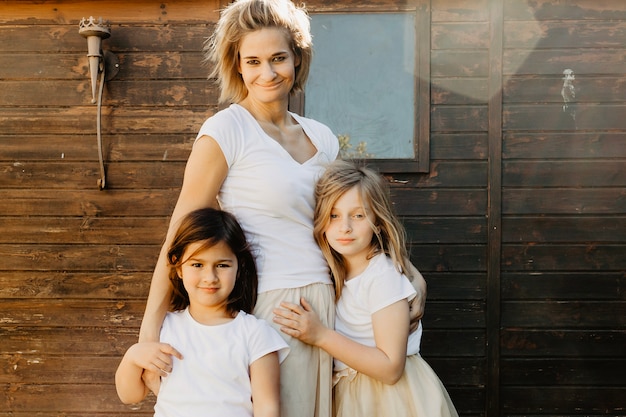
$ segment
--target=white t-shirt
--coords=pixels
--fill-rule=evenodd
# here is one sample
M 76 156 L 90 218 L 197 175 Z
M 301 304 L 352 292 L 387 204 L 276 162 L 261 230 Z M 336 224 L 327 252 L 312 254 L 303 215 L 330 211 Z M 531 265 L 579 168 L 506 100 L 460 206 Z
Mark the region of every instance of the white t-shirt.
M 282 146 L 264 132 L 254 117 L 242 106 L 233 104 L 205 121 L 197 136 L 208 135 L 217 141 L 225 157 L 229 170 L 218 196 L 221 208 L 234 214 L 241 224 L 254 251 L 259 273 L 259 293 L 275 289 L 296 288 L 319 282 L 330 284 L 329 269 L 313 236 L 314 186 L 324 168 L 337 157 L 339 147 L 337 138 L 328 127 L 316 121 L 292 114 L 317 149 L 317 153 L 309 160 L 302 164 L 294 160 Z
M 363 345 L 372 347 L 376 346 L 373 332 L 372 315 L 376 312 L 402 299 L 410 300 L 416 295 L 416 291 L 406 276 L 398 272 L 389 257 L 384 254 L 378 254 L 371 259 L 365 271 L 345 282 L 343 287 L 341 296 L 336 305 L 335 331 Z M 417 330 L 409 335 L 407 347 L 407 355 L 419 353 L 422 329 L 421 321 Z M 335 358 L 335 371 L 339 371 L 349 367 Z
M 160 335 L 161 342 L 169 343 L 183 355 L 183 360 L 174 359 L 173 370 L 167 377 L 161 378 L 161 384 L 155 407 L 155 417 L 252 417 L 251 388 L 249 366 L 258 359 L 272 352 L 278 352 L 280 361 L 284 360 L 289 350 L 288 346 L 281 336 L 264 321 L 242 311 L 231 321 L 222 325 L 209 326 L 197 323 L 187 310 L 167 314 Z

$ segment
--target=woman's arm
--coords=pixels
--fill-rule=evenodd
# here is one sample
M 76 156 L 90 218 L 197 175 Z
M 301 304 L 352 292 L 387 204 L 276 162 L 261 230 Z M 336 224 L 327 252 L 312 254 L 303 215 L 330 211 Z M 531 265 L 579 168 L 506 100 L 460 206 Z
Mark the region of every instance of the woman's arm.
M 273 352 L 262 357 L 253 362 L 250 366 L 250 374 L 252 395 L 253 413 L 255 417 L 280 417 L 280 366 L 277 352 Z
M 274 321 L 282 326 L 281 331 L 306 343 L 319 347 L 350 367 L 360 372 L 387 384 L 393 384 L 397 382 L 404 372 L 409 324 L 409 308 L 407 300 L 401 300 L 386 307 L 372 314 L 372 322 L 376 347 L 371 347 L 360 344 L 321 324 L 317 315 L 306 300 L 302 298 L 300 306 L 292 303 L 281 303 L 281 309 L 274 310 L 276 316 Z
M 160 376 L 166 376 L 172 369 L 172 355 L 182 359 L 182 355 L 178 351 L 168 344 L 147 342 L 143 343 L 140 342 L 133 345 L 128 349 L 121 361 L 116 372 L 115 377 L 116 390 L 121 401 L 126 404 L 132 404 L 140 402 L 145 398 L 149 391 L 148 387 L 142 380 L 142 373 L 146 370 L 151 371 Z M 158 383 L 153 390 L 156 395 L 158 392 Z
M 170 302 L 171 287 L 168 274 L 167 252 L 177 228 L 180 219 L 193 210 L 205 207 L 218 207 L 216 198 L 223 182 L 228 172 L 228 167 L 220 147 L 213 138 L 206 136 L 201 136 L 194 145 L 186 165 L 182 187 L 176 205 L 172 214 L 165 241 L 161 249 L 159 256 L 152 278 L 139 336 L 139 341 L 158 341 L 161 326 Z

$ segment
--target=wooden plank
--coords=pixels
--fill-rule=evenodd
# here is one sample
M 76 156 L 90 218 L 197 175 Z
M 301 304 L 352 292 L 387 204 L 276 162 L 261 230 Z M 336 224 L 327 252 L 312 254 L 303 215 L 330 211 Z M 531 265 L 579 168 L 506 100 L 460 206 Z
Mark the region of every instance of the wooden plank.
M 431 84 L 431 99 L 433 104 L 438 105 L 452 105 L 475 104 L 484 104 L 488 102 L 489 96 L 488 87 L 486 78 L 434 78 Z
M 214 85 L 205 80 L 150 80 L 146 81 L 120 80 L 115 79 L 106 83 L 105 94 L 102 102 L 109 106 L 155 106 L 158 102 L 158 106 L 200 106 L 210 102 L 216 102 L 218 94 Z M 47 97 L 54 98 L 57 106 L 77 106 L 84 105 L 87 99 L 91 101 L 90 80 L 85 76 L 80 82 L 74 81 L 52 80 L 12 81 L 0 81 L 0 87 L 5 93 L 0 96 L 0 105 L 35 106 L 43 104 L 41 97 Z M 33 91 L 37 91 L 43 96 L 37 97 Z
M 421 271 L 427 283 L 427 302 L 443 300 L 486 300 L 486 273 L 447 272 Z
M 624 346 L 626 346 L 626 330 L 616 330 L 613 325 L 613 329 L 528 329 L 503 329 L 501 342 L 502 358 L 519 357 L 528 357 L 541 358 L 550 357 L 573 358 L 624 357 Z
M 486 163 L 482 161 L 433 161 L 430 165 L 430 169 L 429 173 L 424 175 L 413 172 L 405 173 L 388 173 L 381 168 L 380 170 L 389 182 L 390 188 L 404 191 L 408 191 L 409 187 L 421 188 L 433 188 L 440 187 L 445 184 L 448 187 L 454 188 L 469 187 L 486 187 Z M 378 164 L 373 161 L 370 165 L 375 168 L 378 168 Z
M 94 181 L 94 189 L 82 191 L 67 190 L 63 191 L 55 190 L 35 190 L 31 189 L 19 190 L 0 190 L 0 212 L 5 216 L 92 216 L 104 217 L 127 216 L 135 217 L 146 216 L 164 217 L 171 215 L 179 190 L 111 190 L 97 191 Z
M 87 324 L 91 327 L 98 328 L 105 328 L 125 326 L 130 327 L 138 327 L 144 310 L 145 302 L 136 300 L 111 300 L 53 299 L 28 299 L 24 300 L 16 299 L 7 299 L 0 303 L 1 323 L 5 326 L 40 327 L 58 327 L 57 332 L 74 327 L 82 328 Z
M 476 244 L 472 245 L 437 245 L 429 244 L 427 245 L 413 245 L 409 248 L 411 258 L 420 271 L 423 273 L 430 271 L 443 272 L 477 272 L 486 271 L 487 254 L 486 253 L 486 245 L 480 245 Z
M 511 243 L 529 242 L 552 243 L 572 243 L 587 242 L 624 243 L 626 236 L 626 216 L 601 216 L 597 217 L 589 216 L 540 216 L 524 217 L 508 216 L 503 219 L 503 234 L 504 242 Z
M 470 133 L 481 132 L 486 132 L 488 127 L 488 111 L 487 106 L 473 105 L 460 105 L 440 106 L 432 105 L 431 124 L 432 131 L 437 133 L 446 132 L 454 133 L 457 132 L 466 132 Z
M 502 167 L 503 95 L 502 91 L 503 79 L 502 73 L 503 35 L 503 6 L 501 1 L 490 1 L 490 9 L 488 99 L 488 192 L 487 223 L 487 242 L 486 323 L 487 343 L 486 414 L 495 415 L 501 411 L 500 383 L 500 354 L 501 304 L 500 297 L 502 234 Z
M 427 312 L 422 320 L 424 329 L 483 329 L 485 325 L 485 304 L 481 301 L 470 301 L 466 300 L 460 301 L 433 301 L 428 303 Z M 439 344 L 434 345 L 437 349 Z
M 590 243 L 588 244 L 521 244 L 515 245 L 509 244 L 503 246 L 502 269 L 506 271 L 570 271 L 574 272 L 591 271 L 623 271 L 626 267 L 626 244 L 606 244 Z
M 0 136 L 0 161 L 9 161 L 15 164 L 21 161 L 97 161 L 97 148 L 96 135 L 95 131 L 82 134 L 54 135 L 40 135 L 20 134 Z M 180 161 L 185 162 L 189 156 L 196 133 L 191 131 L 186 133 L 163 135 L 157 133 L 145 134 L 107 134 L 103 139 L 106 158 L 107 162 L 116 161 Z
M 454 216 L 459 215 L 463 216 L 484 214 L 486 207 L 486 196 L 484 190 L 476 189 L 414 189 L 408 190 L 392 189 L 391 193 L 395 208 L 397 212 L 400 216 L 426 216 L 431 215 Z
M 22 354 L 35 355 L 54 355 L 63 356 L 70 352 L 77 356 L 110 356 L 121 357 L 129 346 L 137 341 L 139 330 L 137 321 L 137 326 L 79 327 L 20 326 L 4 324 L 0 327 L 0 353 L 8 355 Z M 81 323 L 84 325 L 92 323 Z
M 485 354 L 485 339 L 484 330 L 480 329 L 470 329 L 458 331 L 451 331 L 448 329 L 437 329 L 430 326 L 425 326 L 421 343 L 421 354 L 429 361 L 438 358 L 443 358 L 448 359 L 452 357 L 459 358 L 464 358 L 470 360 L 473 358 L 482 358 Z M 463 340 L 463 343 L 459 343 L 458 340 Z
M 559 300 L 589 300 L 626 301 L 626 274 L 622 271 L 617 272 L 601 271 L 599 272 L 572 272 L 509 273 L 503 274 L 502 285 L 502 299 L 507 300 L 521 301 L 534 299 Z
M 431 40 L 432 50 L 453 49 L 457 50 L 480 49 L 489 49 L 489 22 L 470 22 L 433 22 L 431 28 L 432 36 Z
M 521 301 L 508 301 L 502 303 L 502 314 L 501 325 L 504 327 L 541 329 L 553 328 L 564 329 L 605 329 L 624 328 L 626 324 L 626 301 L 580 301 L 576 300 L 570 301 L 535 301 L 525 300 Z
M 487 133 L 433 133 L 431 136 L 431 160 L 454 160 L 458 159 L 471 160 L 476 159 L 483 160 L 487 159 Z
M 3 232 L 0 236 L 0 243 L 41 244 L 118 244 L 123 245 L 136 244 L 159 245 L 163 242 L 169 222 L 169 218 L 163 217 L 148 218 L 134 217 L 107 218 L 93 217 L 0 217 L 0 228 Z
M 0 361 L 8 365 L 0 368 L 0 384 L 10 383 L 15 384 L 54 384 L 59 382 L 73 384 L 93 384 L 96 380 L 103 383 L 114 380 L 114 373 L 121 360 L 120 356 L 109 357 L 95 356 L 78 356 L 74 355 L 68 356 L 38 355 L 16 353 L 11 355 L 1 354 Z
M 55 412 L 62 415 L 67 412 L 81 413 L 91 416 L 95 413 L 104 413 L 115 412 L 119 413 L 129 410 L 131 406 L 126 406 L 119 401 L 113 384 L 107 380 L 107 384 L 103 382 L 90 384 L 0 384 L 0 409 L 6 409 L 18 412 L 28 412 L 32 413 L 39 412 Z M 151 412 L 154 402 L 154 396 L 150 396 L 143 402 L 138 405 L 133 405 L 133 411 L 143 410 Z
M 180 108 L 174 107 L 165 108 L 127 107 L 122 109 L 110 107 L 105 104 L 102 108 L 102 135 L 105 142 L 109 134 L 118 134 L 122 132 L 128 135 L 135 135 L 149 133 L 155 133 L 155 126 L 159 127 L 159 134 L 189 134 L 195 136 L 200 126 L 212 113 L 211 106 L 199 108 L 184 107 Z M 23 108 L 19 107 L 5 107 L 0 115 L 0 134 L 9 135 L 24 131 L 37 135 L 51 134 L 60 135 L 67 134 L 74 135 L 78 134 L 89 135 L 89 141 L 96 135 L 96 105 L 83 107 L 60 108 L 52 107 Z M 91 99 L 85 94 L 85 104 Z M 54 107 L 53 98 L 48 98 L 52 101 L 48 103 Z M 42 105 L 47 103 L 43 100 Z
M 433 22 L 450 22 L 457 21 L 461 22 L 472 21 L 483 21 L 485 22 L 489 20 L 489 13 L 488 0 L 432 0 L 432 18 Z
M 455 77 L 472 77 L 477 78 L 486 77 L 488 73 L 488 51 L 484 50 L 435 50 L 431 52 L 431 68 L 433 81 L 438 78 Z
M 558 17 L 558 20 L 543 21 L 508 21 L 504 22 L 505 44 L 506 49 L 537 49 L 560 48 L 622 48 L 624 44 L 623 40 L 626 39 L 626 25 L 624 21 L 614 20 L 605 21 L 589 20 L 570 20 L 571 12 Z
M 95 271 L 99 272 L 114 271 L 122 272 L 141 271 L 149 271 L 153 269 L 160 249 L 160 245 L 84 245 L 60 244 L 55 245 L 47 244 L 34 245 L 30 244 L 0 244 L 0 258 L 4 258 L 2 269 L 6 271 Z
M 542 387 L 502 387 L 502 399 L 503 411 L 506 415 L 532 413 L 539 409 L 544 413 L 557 413 L 572 416 L 578 415 L 585 416 L 592 414 L 605 414 L 616 415 L 623 414 L 623 397 L 624 393 L 622 387 Z
M 485 217 L 450 217 L 446 216 L 438 217 L 425 217 L 421 216 L 416 218 L 402 218 L 402 222 L 409 235 L 409 241 L 411 244 L 438 243 L 485 243 L 487 239 L 487 235 L 486 228 L 487 226 Z M 0 229 L 2 226 L 2 220 L 0 217 Z
M 121 52 L 117 50 L 113 51 L 119 62 L 119 71 L 113 79 L 122 81 L 154 79 L 183 80 L 203 80 L 208 83 L 207 78 L 209 69 L 202 62 L 204 57 L 200 51 L 193 49 L 189 51 L 180 51 L 176 50 L 168 52 L 138 51 Z M 50 80 L 60 81 L 65 80 L 82 81 L 89 78 L 89 66 L 86 47 L 81 42 L 80 46 L 84 51 L 80 50 L 70 53 L 53 53 L 43 54 L 37 51 L 31 52 L 2 52 L 2 59 L 5 64 L 0 67 L 0 79 L 7 80 L 35 81 Z M 75 88 L 72 84 L 67 84 L 65 93 L 72 93 Z M 0 36 L 7 30 L 0 27 Z M 40 68 L 46 68 L 45 72 Z
M 144 301 L 147 297 L 153 271 L 137 272 L 125 272 L 121 273 L 111 272 L 66 272 L 48 271 L 44 274 L 37 271 L 4 271 L 0 277 L 0 298 L 4 300 L 11 299 L 22 299 L 26 300 L 67 298 L 88 300 L 92 299 L 113 300 L 133 299 Z
M 76 21 L 76 27 L 81 17 L 89 17 L 88 13 L 96 17 L 101 16 L 115 24 L 123 23 L 130 26 L 142 22 L 158 22 L 164 25 L 168 23 L 180 21 L 186 22 L 195 21 L 199 22 L 214 21 L 218 19 L 218 4 L 215 0 L 208 2 L 199 2 L 192 0 L 170 0 L 164 3 L 147 0 L 137 0 L 130 2 L 124 0 L 88 1 L 54 2 L 43 4 L 38 1 L 13 1 L 3 1 L 0 16 L 0 23 L 25 24 L 32 24 L 36 22 L 40 24 L 65 24 Z
M 539 0 L 531 2 L 520 2 L 517 0 L 504 0 L 505 20 L 579 20 L 583 19 L 596 20 L 626 20 L 626 4 L 621 1 L 576 0 Z
M 507 359 L 502 361 L 502 384 L 510 386 L 552 386 L 556 385 L 563 386 L 622 386 L 624 382 L 623 369 L 626 369 L 626 358 L 578 358 L 574 359 L 552 358 L 532 359 L 524 358 L 522 359 Z
M 426 361 L 440 378 L 446 387 L 451 385 L 458 386 L 482 386 L 485 382 L 485 361 L 481 358 L 432 358 L 428 357 Z
M 626 112 L 626 104 L 577 104 L 575 108 L 576 112 L 575 122 L 571 120 L 568 113 L 564 112 L 562 104 L 505 105 L 504 111 L 503 128 L 509 130 L 548 131 L 561 130 L 592 129 L 604 131 L 614 129 L 626 130 L 626 118 L 623 117 Z
M 416 11 L 415 0 L 370 0 L 366 2 L 355 0 L 345 0 L 340 2 L 323 0 L 309 0 L 305 3 L 309 14 L 322 13 L 350 13 L 385 12 L 401 12 Z
M 597 160 L 547 161 L 541 160 L 539 161 L 505 161 L 503 165 L 502 182 L 505 187 L 604 187 L 608 186 L 615 187 L 626 187 L 626 172 L 623 160 Z
M 563 104 L 563 98 L 561 94 L 563 83 L 562 74 L 555 74 L 551 77 L 543 76 L 514 76 L 508 79 L 503 88 L 504 102 L 509 104 L 516 103 L 556 103 Z M 590 75 L 574 80 L 576 91 L 575 103 L 622 103 L 626 94 L 626 76 L 613 76 L 599 77 Z
M 7 189 L 14 188 L 18 189 L 33 188 L 37 189 L 82 190 L 94 189 L 96 183 L 100 173 L 97 161 L 79 163 L 75 161 L 65 160 L 61 162 L 38 162 L 0 163 L 0 171 L 5 174 L 0 179 L 0 187 Z M 107 188 L 112 190 L 135 189 L 147 189 L 180 188 L 182 181 L 185 162 L 169 162 L 153 161 L 151 162 L 106 162 Z M 94 151 L 94 156 L 98 155 Z
M 603 132 L 560 132 L 556 133 L 544 132 L 506 132 L 503 139 L 503 158 L 508 159 L 524 158 L 537 159 L 602 158 L 626 158 L 626 144 L 623 133 Z
M 525 51 L 514 49 L 503 51 L 503 75 L 546 75 L 559 76 L 566 68 L 572 68 L 580 81 L 582 75 L 596 75 L 601 74 L 618 76 L 624 73 L 626 68 L 626 49 L 592 48 L 588 50 L 574 48 L 570 49 L 550 49 L 546 50 L 536 49 Z
M 609 187 L 601 189 L 579 189 L 575 188 L 565 189 L 561 188 L 547 189 L 512 188 L 504 190 L 503 209 L 503 214 L 535 214 L 552 215 L 561 214 L 570 215 L 593 214 L 619 214 L 626 213 L 626 190 L 620 187 L 614 188 Z

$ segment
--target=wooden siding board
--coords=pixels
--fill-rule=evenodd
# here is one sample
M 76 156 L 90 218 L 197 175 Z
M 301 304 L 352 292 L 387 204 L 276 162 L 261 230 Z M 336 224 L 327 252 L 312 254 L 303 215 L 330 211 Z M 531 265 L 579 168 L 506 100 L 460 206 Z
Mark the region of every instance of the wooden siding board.
M 591 300 L 626 301 L 626 274 L 622 271 L 616 272 L 603 271 L 599 272 L 508 272 L 503 274 L 502 285 L 502 299 L 515 301 L 532 300 Z
M 626 358 L 588 359 L 568 359 L 558 358 L 542 359 L 518 358 L 502 360 L 503 377 L 502 384 L 509 386 L 548 386 L 557 385 L 561 386 L 608 385 L 622 386 L 626 381 L 622 371 L 626 368 Z
M 0 187 L 7 189 L 22 189 L 26 188 L 72 190 L 88 190 L 94 188 L 94 178 L 99 178 L 100 173 L 97 161 L 81 162 L 67 160 L 63 162 L 38 162 L 0 163 L 0 170 L 4 175 L 0 179 Z M 177 188 L 181 187 L 185 162 L 164 162 L 160 161 L 140 162 L 106 162 L 107 187 L 114 190 L 143 189 L 162 189 Z M 97 156 L 97 151 L 93 151 L 94 156 Z
M 53 271 L 43 274 L 38 271 L 3 271 L 0 275 L 0 296 L 3 300 L 10 299 L 56 299 L 60 298 L 71 299 L 90 299 L 113 300 L 133 299 L 144 301 L 147 297 L 153 271 L 123 272 L 61 272 Z
M 583 242 L 606 243 L 626 243 L 626 216 L 569 216 L 507 216 L 503 218 L 503 240 L 507 243 L 529 242 L 538 243 L 570 243 Z
M 515 0 L 503 0 L 504 6 L 504 16 L 506 20 L 610 20 L 616 19 L 621 20 L 626 20 L 626 4 L 620 1 L 576 0 L 536 0 L 531 2 Z
M 90 190 L 68 190 L 64 192 L 57 190 L 42 190 L 24 189 L 0 190 L 0 212 L 5 216 L 95 216 L 104 217 L 131 216 L 162 217 L 171 215 L 178 194 L 177 190 L 168 189 L 164 190 L 157 189 L 149 190 L 109 190 L 99 191 L 96 187 L 96 177 L 94 176 L 94 188 Z
M 570 271 L 574 272 L 589 271 L 611 271 L 618 272 L 626 270 L 626 244 L 600 244 L 593 242 L 586 244 L 535 244 L 531 245 L 519 244 L 508 244 L 503 246 L 502 253 L 502 271 Z
M 626 143 L 623 133 L 598 131 L 582 132 L 567 131 L 569 132 L 505 132 L 503 140 L 503 159 L 559 159 L 582 158 L 626 158 Z
M 503 411 L 506 415 L 514 414 L 563 413 L 570 416 L 587 416 L 591 414 L 600 414 L 621 415 L 624 410 L 623 405 L 623 387 L 555 387 L 551 386 L 529 387 L 506 387 L 502 387 Z
M 72 217 L 20 217 L 0 217 L 0 243 L 43 244 L 116 244 L 124 245 L 139 244 L 159 245 L 163 242 L 169 221 L 167 217 L 148 218 L 144 217 L 98 217 L 94 216 Z
M 0 244 L 0 257 L 4 258 L 2 269 L 6 271 L 92 271 L 96 272 L 111 271 L 147 271 L 153 269 L 160 249 L 159 245 L 102 245 L 42 244 L 38 245 L 26 244 Z
M 96 135 L 95 131 L 81 134 L 53 135 L 32 135 L 24 133 L 17 133 L 13 135 L 0 135 L 0 161 L 9 161 L 16 165 L 22 161 L 38 162 L 45 161 L 89 161 L 96 164 L 97 158 L 97 148 Z M 107 163 L 121 161 L 155 161 L 186 162 L 190 152 L 196 133 L 161 134 L 155 133 L 148 134 L 128 135 L 123 133 L 115 134 L 108 134 L 102 139 Z
M 621 187 L 614 188 L 608 187 L 599 189 L 583 188 L 548 188 L 537 189 L 519 188 L 504 189 L 503 213 L 509 215 L 532 214 L 557 215 L 555 214 L 570 215 L 592 214 L 603 215 L 626 213 L 626 190 Z
M 624 358 L 624 346 L 626 346 L 626 329 L 532 329 L 510 328 L 502 330 L 501 341 L 502 357 L 565 358 L 586 358 L 590 359 L 597 358 L 614 357 Z
M 621 329 L 626 328 L 626 301 L 583 301 L 579 300 L 569 301 L 532 301 L 524 300 L 523 302 L 517 301 L 507 301 L 502 303 L 502 326 L 506 328 L 559 329 Z

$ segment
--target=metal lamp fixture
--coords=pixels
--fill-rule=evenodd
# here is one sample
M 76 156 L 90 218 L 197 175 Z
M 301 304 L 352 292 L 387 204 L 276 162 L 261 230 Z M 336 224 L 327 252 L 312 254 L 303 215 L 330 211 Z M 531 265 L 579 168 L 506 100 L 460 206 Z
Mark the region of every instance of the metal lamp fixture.
M 82 18 L 79 24 L 79 34 L 86 38 L 88 43 L 88 53 L 92 95 L 92 103 L 97 103 L 97 135 L 101 177 L 98 181 L 98 185 L 101 191 L 105 188 L 106 182 L 102 148 L 101 129 L 101 112 L 102 98 L 105 81 L 112 79 L 117 73 L 119 69 L 119 64 L 116 56 L 109 51 L 102 51 L 101 46 L 102 40 L 111 37 L 110 25 L 108 21 L 104 21 L 101 17 L 96 20 L 91 15 L 88 19 Z M 98 87 L 98 76 L 100 73 L 100 81 Z M 98 90 L 98 94 L 96 97 L 96 90 Z

